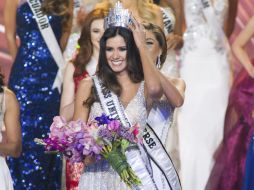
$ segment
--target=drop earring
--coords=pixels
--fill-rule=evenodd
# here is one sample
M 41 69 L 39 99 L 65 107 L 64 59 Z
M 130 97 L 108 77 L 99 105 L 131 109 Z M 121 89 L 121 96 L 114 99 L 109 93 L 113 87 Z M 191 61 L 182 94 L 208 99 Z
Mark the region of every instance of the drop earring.
M 157 58 L 156 65 L 156 66 L 159 70 L 161 68 L 161 64 L 160 57 L 159 55 Z

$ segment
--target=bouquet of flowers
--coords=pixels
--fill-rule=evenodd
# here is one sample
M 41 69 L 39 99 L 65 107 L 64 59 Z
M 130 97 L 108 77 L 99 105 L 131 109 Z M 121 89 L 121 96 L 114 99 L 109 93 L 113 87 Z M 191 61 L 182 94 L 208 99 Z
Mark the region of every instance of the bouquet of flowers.
M 109 162 L 112 167 L 119 175 L 122 180 L 129 186 L 141 185 L 141 181 L 135 174 L 128 163 L 125 154 L 126 149 L 132 144 L 136 144 L 141 142 L 139 131 L 139 125 L 137 124 L 129 128 L 124 127 L 119 121 L 102 114 L 102 115 L 88 122 L 87 124 L 80 120 L 68 122 L 62 117 L 58 116 L 54 117 L 53 122 L 50 127 L 50 133 L 48 138 L 44 139 L 35 139 L 35 143 L 45 146 L 46 152 L 53 152 L 62 153 L 66 158 L 72 162 L 82 162 L 86 156 L 93 156 L 97 161 L 104 158 Z

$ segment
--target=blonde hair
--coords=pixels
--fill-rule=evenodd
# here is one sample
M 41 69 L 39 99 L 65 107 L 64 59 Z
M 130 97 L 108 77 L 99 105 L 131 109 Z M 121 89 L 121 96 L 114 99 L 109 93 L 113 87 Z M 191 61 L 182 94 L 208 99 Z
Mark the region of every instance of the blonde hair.
M 152 5 L 153 1 L 151 0 L 137 0 L 138 6 L 138 12 L 141 18 L 145 20 L 146 21 L 150 22 L 155 23 L 156 18 L 156 14 L 154 12 L 152 8 L 153 4 Z

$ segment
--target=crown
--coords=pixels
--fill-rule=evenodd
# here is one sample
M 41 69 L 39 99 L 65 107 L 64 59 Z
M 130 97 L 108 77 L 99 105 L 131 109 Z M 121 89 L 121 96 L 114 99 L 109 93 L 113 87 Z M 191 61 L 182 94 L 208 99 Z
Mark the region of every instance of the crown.
M 128 26 L 132 23 L 131 14 L 128 9 L 124 9 L 122 5 L 119 1 L 117 1 L 114 7 L 115 8 L 110 8 L 108 15 L 105 17 L 104 22 L 104 29 L 108 29 L 107 28 L 119 26 L 128 28 Z

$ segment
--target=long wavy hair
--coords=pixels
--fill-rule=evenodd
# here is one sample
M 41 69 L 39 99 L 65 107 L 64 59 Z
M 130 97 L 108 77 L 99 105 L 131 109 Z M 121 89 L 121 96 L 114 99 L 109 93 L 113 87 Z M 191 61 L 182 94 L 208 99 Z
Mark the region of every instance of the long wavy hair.
M 162 51 L 161 55 L 160 56 L 160 61 L 162 65 L 165 61 L 167 56 L 167 47 L 166 38 L 164 33 L 162 29 L 158 26 L 151 23 L 143 23 L 144 28 L 149 31 L 151 31 L 154 35 Z
M 76 58 L 73 62 L 75 67 L 75 71 L 74 76 L 78 76 L 82 74 L 86 69 L 86 66 L 89 62 L 90 61 L 93 54 L 93 45 L 91 39 L 91 26 L 94 20 L 103 19 L 107 16 L 108 12 L 108 10 L 107 8 L 103 9 L 99 8 L 101 9 L 95 9 L 88 14 L 85 19 L 83 25 L 80 38 L 79 37 L 78 43 L 80 47 L 79 52 L 76 57 Z
M 107 40 L 114 37 L 118 35 L 122 36 L 126 44 L 127 52 L 127 59 L 126 57 L 127 65 L 127 72 L 132 82 L 137 83 L 141 82 L 144 78 L 143 68 L 142 65 L 140 56 L 139 51 L 135 43 L 132 32 L 128 29 L 123 27 L 111 27 L 106 30 L 103 35 L 100 41 L 100 50 L 98 64 L 98 71 L 97 75 L 104 85 L 105 87 L 113 92 L 117 95 L 120 96 L 122 91 L 122 88 L 118 81 L 117 82 L 116 74 L 111 68 L 108 63 L 106 56 L 106 46 Z M 98 97 L 96 96 L 96 92 L 93 86 L 92 92 L 90 96 L 87 100 L 83 102 L 83 105 L 89 107 L 96 101 L 98 101 Z
M 69 19 L 71 18 L 70 7 L 71 5 L 70 0 L 43 0 L 41 10 L 45 13 L 49 15 L 54 15 L 61 16 L 62 18 L 62 24 L 63 28 L 67 27 L 68 25 Z
M 111 68 L 108 63 L 106 56 L 106 46 L 107 40 L 116 36 L 119 35 L 123 38 L 126 44 L 127 52 L 127 71 L 130 78 L 132 82 L 137 83 L 141 82 L 144 78 L 143 70 L 140 56 L 139 51 L 135 43 L 132 32 L 128 29 L 123 27 L 111 27 L 106 30 L 100 41 L 100 51 L 98 65 L 98 76 L 101 80 L 104 85 L 110 90 L 114 92 L 115 94 L 120 95 L 122 90 L 121 86 L 117 80 L 116 75 L 116 74 Z

